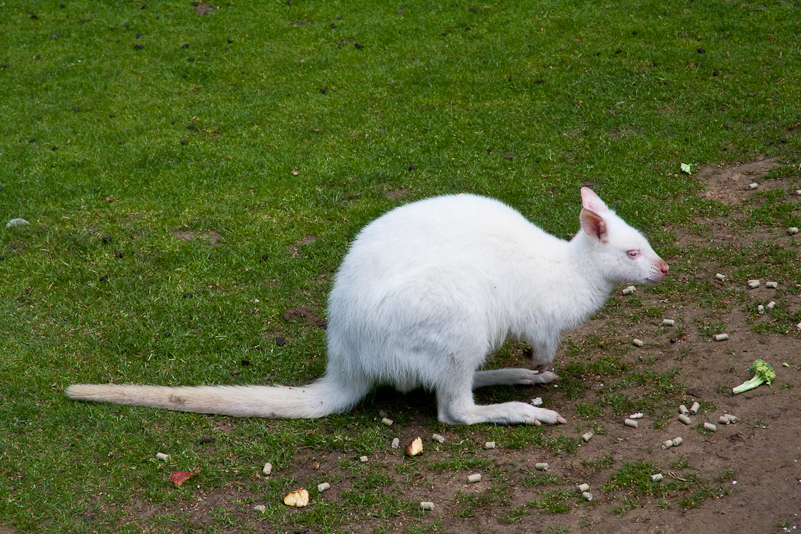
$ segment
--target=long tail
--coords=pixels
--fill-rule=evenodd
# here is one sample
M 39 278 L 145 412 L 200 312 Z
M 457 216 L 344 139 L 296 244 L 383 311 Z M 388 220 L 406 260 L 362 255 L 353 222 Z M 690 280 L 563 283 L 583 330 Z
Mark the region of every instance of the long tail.
M 298 387 L 274 386 L 219 386 L 173 387 L 101 384 L 76 384 L 68 387 L 65 392 L 71 399 L 151 407 L 188 412 L 218 414 L 245 417 L 290 418 L 316 418 L 349 410 L 358 402 L 367 391 L 368 387 L 359 389 L 352 384 L 344 385 L 327 377 L 306 386 Z

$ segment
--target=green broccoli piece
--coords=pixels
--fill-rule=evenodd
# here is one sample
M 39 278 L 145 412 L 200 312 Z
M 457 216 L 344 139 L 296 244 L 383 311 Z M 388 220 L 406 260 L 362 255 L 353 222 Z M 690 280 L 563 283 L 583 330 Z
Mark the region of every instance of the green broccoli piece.
M 751 379 L 732 389 L 732 394 L 737 394 L 756 388 L 764 383 L 771 385 L 772 380 L 776 378 L 776 374 L 771 365 L 761 359 L 757 359 L 753 364 L 749 370 L 753 376 Z

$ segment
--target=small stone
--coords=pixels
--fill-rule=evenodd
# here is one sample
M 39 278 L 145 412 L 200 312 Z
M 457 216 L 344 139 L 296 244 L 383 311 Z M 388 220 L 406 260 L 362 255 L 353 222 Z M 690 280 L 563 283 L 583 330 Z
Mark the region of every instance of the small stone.
M 472 483 L 476 483 L 480 482 L 482 477 L 481 474 L 473 474 L 468 476 L 468 482 Z
M 254 511 L 262 513 L 265 513 L 266 511 L 266 506 L 264 505 L 257 505 L 253 507 Z
M 541 471 L 546 471 L 549 469 L 549 465 L 550 464 L 542 462 L 544 463 L 536 463 L 535 465 L 535 469 Z
M 484 447 L 486 449 L 495 449 L 496 447 L 496 443 L 493 441 L 487 441 L 489 442 L 485 442 Z M 801 330 L 801 323 L 799 323 L 799 330 Z
M 28 221 L 22 218 L 15 218 L 11 220 L 7 223 L 6 227 L 9 228 L 20 226 L 28 225 L 29 223 Z
M 329 483 L 325 482 L 320 484 L 317 487 L 318 491 L 321 493 L 327 490 L 331 487 Z
M 280 347 L 285 345 L 285 341 L 286 341 L 284 337 L 276 337 L 274 341 L 275 341 L 276 346 L 278 346 Z
M 262 472 L 265 476 L 270 476 L 273 468 L 273 465 L 270 463 L 265 463 Z
M 156 455 L 157 460 L 166 461 L 169 459 L 169 455 L 165 454 L 166 453 L 157 452 Z

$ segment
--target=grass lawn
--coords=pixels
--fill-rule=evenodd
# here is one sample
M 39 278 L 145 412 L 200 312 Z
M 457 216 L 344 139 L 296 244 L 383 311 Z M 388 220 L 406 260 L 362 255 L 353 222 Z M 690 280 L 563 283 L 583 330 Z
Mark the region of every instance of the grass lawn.
M 499 198 L 563 239 L 578 231 L 579 188 L 587 184 L 633 225 L 641 229 L 669 262 L 692 267 L 676 228 L 702 229 L 704 217 L 727 216 L 725 205 L 702 197 L 698 169 L 772 157 L 797 181 L 801 135 L 801 6 L 796 0 L 745 4 L 731 1 L 420 3 L 288 1 L 259 2 L 77 1 L 0 3 L 0 469 L 0 532 L 224 532 L 374 530 L 449 530 L 417 509 L 428 480 L 482 468 L 502 481 L 505 467 L 459 444 L 495 440 L 519 449 L 575 456 L 579 437 L 556 434 L 554 428 L 494 427 L 451 429 L 437 423 L 433 395 L 378 391 L 352 412 L 318 421 L 261 421 L 72 402 L 62 392 L 69 383 L 109 381 L 161 385 L 306 383 L 322 375 L 325 364 L 325 303 L 334 272 L 359 228 L 394 206 L 438 194 L 470 192 Z M 612 356 L 594 362 L 592 372 L 625 385 L 633 380 L 659 393 L 642 407 L 653 411 L 680 398 L 680 372 L 648 376 Z M 385 457 L 390 439 L 413 432 L 453 432 L 438 458 L 398 461 L 380 470 L 358 462 L 358 456 Z M 493 506 L 509 505 L 506 525 L 520 521 L 528 506 L 506 503 L 501 483 L 475 498 L 462 496 L 451 521 Z M 800 225 L 798 210 L 775 198 L 767 207 L 755 206 L 748 224 Z M 550 387 L 534 393 L 499 387 L 481 395 L 481 402 L 565 394 Z M 310 488 L 314 504 L 301 512 L 285 508 L 280 498 L 302 484 Z M 326 501 L 314 489 L 316 463 L 332 470 L 329 483 L 347 488 Z M 797 248 L 773 257 L 772 272 L 797 268 Z M 651 294 L 690 296 L 697 288 L 669 281 Z M 611 391 L 608 414 L 639 407 Z M 171 470 L 198 472 L 184 487 L 168 484 Z M 564 508 L 565 495 L 552 487 L 538 501 Z M 626 467 L 625 475 L 640 480 L 650 459 Z M 519 348 L 510 344 L 493 365 L 514 360 Z M 618 301 L 602 313 L 628 318 Z M 396 421 L 394 428 L 380 425 L 383 411 Z M 271 478 L 259 475 L 268 460 L 275 466 Z M 658 495 L 667 502 L 681 498 L 678 490 Z M 5 227 L 14 217 L 27 219 L 28 225 Z M 790 313 L 775 331 L 800 318 Z M 595 405 L 585 404 L 586 414 L 600 416 Z M 158 451 L 171 455 L 167 463 L 154 459 Z

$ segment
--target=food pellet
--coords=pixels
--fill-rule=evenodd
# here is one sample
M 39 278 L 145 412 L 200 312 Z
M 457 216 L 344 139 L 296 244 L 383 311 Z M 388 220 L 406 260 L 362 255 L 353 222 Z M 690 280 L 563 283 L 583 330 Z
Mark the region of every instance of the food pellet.
M 482 477 L 481 474 L 473 474 L 468 476 L 468 482 L 472 483 L 476 483 L 480 482 Z
M 774 281 L 769 281 L 765 283 L 766 288 L 772 288 L 774 289 L 778 287 L 778 283 Z
M 797 190 L 796 189 L 795 193 L 797 196 L 801 196 L 801 189 Z
M 703 426 L 703 428 L 710 431 L 715 432 L 717 429 L 715 425 L 711 423 L 705 422 Z
M 255 505 L 253 509 L 258 512 L 263 513 L 267 512 L 266 511 L 266 506 L 264 505 Z
M 798 233 L 799 231 L 800 230 L 796 227 L 789 227 L 788 230 L 788 234 L 793 235 Z
M 666 326 L 674 326 L 675 322 L 673 319 L 663 319 L 663 320 L 662 324 Z
M 329 483 L 325 482 L 320 484 L 317 486 L 318 491 L 322 493 L 323 492 L 327 490 L 331 487 Z
M 640 347 L 641 347 L 645 344 L 644 343 L 642 340 L 635 338 L 632 342 L 635 346 Z
M 679 411 L 681 414 L 685 414 L 689 411 L 686 406 L 682 404 L 682 405 L 679 406 Z
M 682 414 L 678 416 L 678 420 L 682 423 L 686 425 L 690 425 L 691 423 L 691 418 L 684 414 Z
M 758 304 L 757 309 L 759 315 L 763 315 L 765 313 L 765 309 L 763 305 L 759 305 Z
M 737 421 L 737 417 L 730 414 L 725 414 L 721 416 L 720 415 L 719 422 L 721 424 L 729 424 L 733 423 Z
M 632 419 L 626 418 L 624 422 L 625 425 L 629 427 L 636 428 L 638 427 L 638 423 L 637 421 Z
M 391 448 L 394 449 L 398 449 L 400 444 L 400 442 L 399 438 L 394 438 L 391 443 Z
M 590 485 L 586 483 L 584 483 L 577 486 L 578 490 L 579 491 L 583 493 L 589 491 L 590 487 Z
M 593 432 L 588 432 L 584 434 L 583 433 L 582 438 L 584 442 L 588 442 L 593 436 L 594 435 Z
M 394 422 L 394 421 L 386 417 L 382 419 L 382 423 L 387 426 L 392 426 Z
M 587 492 L 583 492 L 582 495 L 582 496 L 587 502 L 592 501 L 593 497 L 591 493 Z
M 157 452 L 156 454 L 156 458 L 162 461 L 166 461 L 169 459 L 169 455 L 165 454 L 166 453 Z
M 758 188 L 758 183 L 751 183 L 748 185 L 748 189 L 753 190 Z
M 662 480 L 663 479 L 663 475 L 660 473 L 658 473 L 650 476 L 653 482 L 658 482 Z
M 265 463 L 262 472 L 265 476 L 270 476 L 271 472 L 272 472 L 273 466 L 271 463 Z
M 486 449 L 495 449 L 496 447 L 496 443 L 493 441 L 489 441 L 491 442 L 485 442 L 484 447 Z
M 715 341 L 723 341 L 728 340 L 728 334 L 724 333 L 722 334 L 718 334 L 714 336 Z
M 693 414 L 697 414 L 700 408 L 700 404 L 696 401 L 695 403 L 694 401 L 690 408 L 690 412 Z
M 801 322 L 800 322 L 796 325 L 796 329 L 800 331 L 801 331 Z
M 673 445 L 673 440 L 666 440 L 662 445 L 662 449 L 665 450 L 671 448 Z
M 359 458 L 360 462 L 364 463 L 368 462 L 369 459 L 368 456 L 362 456 Z
M 639 413 L 632 414 L 630 417 L 630 419 L 640 419 L 644 417 L 644 415 L 645 414 L 637 412 Z
M 760 286 L 760 280 L 749 280 L 747 285 L 751 288 L 756 288 Z
M 429 511 L 434 509 L 434 503 L 432 502 L 421 502 L 420 505 L 420 509 Z
M 766 305 L 766 309 L 771 310 L 772 310 L 775 308 L 776 304 L 773 300 Z
M 538 463 L 536 464 L 535 465 L 535 469 L 538 470 L 543 471 L 547 471 L 549 467 L 549 464 L 547 463 Z
M 432 434 L 431 439 L 432 439 L 440 443 L 444 443 L 445 439 L 445 437 L 441 435 L 437 434 Z
M 672 440 L 672 442 L 674 447 L 677 447 L 683 443 L 683 438 L 679 437 L 677 437 Z
M 718 279 L 725 282 L 726 276 L 720 273 L 718 273 L 714 276 Z
M 636 291 L 636 287 L 634 286 L 627 286 L 622 292 L 623 295 L 628 295 L 633 293 Z

